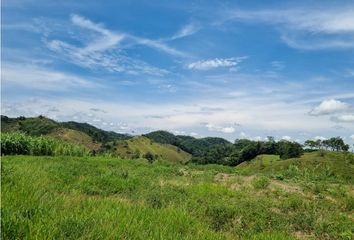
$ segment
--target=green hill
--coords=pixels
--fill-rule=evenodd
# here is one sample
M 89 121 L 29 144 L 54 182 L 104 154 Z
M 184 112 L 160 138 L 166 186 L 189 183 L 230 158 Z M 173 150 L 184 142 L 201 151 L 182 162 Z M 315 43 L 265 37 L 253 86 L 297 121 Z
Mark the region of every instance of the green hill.
M 184 151 L 173 145 L 156 143 L 152 141 L 147 137 L 139 136 L 140 137 L 135 137 L 128 140 L 116 142 L 113 151 L 116 154 L 122 157 L 129 158 L 136 158 L 143 157 L 145 154 L 150 153 L 157 157 L 157 158 L 161 158 L 169 161 L 182 163 L 187 161 L 191 159 L 191 155 Z
M 341 179 L 345 181 L 354 181 L 353 177 L 354 175 L 354 154 L 350 153 L 325 151 L 314 151 L 316 152 L 306 153 L 298 158 L 293 158 L 285 160 L 281 160 L 278 155 L 260 155 L 250 161 L 239 164 L 236 169 L 248 174 L 266 174 L 270 175 L 275 174 L 282 175 L 285 177 L 303 177 L 311 179 Z

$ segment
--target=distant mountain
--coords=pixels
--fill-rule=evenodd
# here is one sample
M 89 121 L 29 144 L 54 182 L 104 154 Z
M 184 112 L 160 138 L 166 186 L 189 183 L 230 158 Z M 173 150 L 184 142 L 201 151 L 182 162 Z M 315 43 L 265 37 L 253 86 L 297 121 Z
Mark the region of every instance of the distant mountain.
M 141 157 L 148 153 L 158 157 L 164 158 L 174 162 L 184 162 L 188 160 L 193 156 L 200 156 L 212 147 L 220 145 L 232 144 L 223 138 L 212 137 L 200 138 L 200 139 L 189 136 L 179 135 L 175 135 L 166 131 L 155 131 L 139 137 L 135 137 L 128 135 L 100 129 L 87 123 L 80 123 L 72 121 L 66 122 L 58 122 L 43 116 L 35 117 L 22 117 L 12 118 L 5 116 L 1 116 L 1 132 L 7 132 L 20 131 L 32 136 L 46 135 L 72 143 L 84 146 L 88 149 L 103 152 L 107 152 L 127 158 L 134 158 Z
M 112 141 L 121 140 L 125 140 L 131 138 L 132 136 L 126 134 L 122 134 L 111 131 L 106 131 L 93 126 L 87 123 L 80 123 L 72 121 L 68 121 L 70 122 L 66 122 L 60 123 L 63 127 L 83 132 L 90 136 L 91 136 L 94 141 L 103 143 Z
M 214 146 L 221 145 L 231 144 L 230 142 L 222 138 L 214 137 L 199 138 L 195 138 L 190 136 L 179 135 L 175 135 L 169 132 L 165 131 L 156 131 L 143 135 L 146 137 L 156 142 L 164 144 L 170 144 L 178 147 L 194 156 L 199 156 L 210 148 Z

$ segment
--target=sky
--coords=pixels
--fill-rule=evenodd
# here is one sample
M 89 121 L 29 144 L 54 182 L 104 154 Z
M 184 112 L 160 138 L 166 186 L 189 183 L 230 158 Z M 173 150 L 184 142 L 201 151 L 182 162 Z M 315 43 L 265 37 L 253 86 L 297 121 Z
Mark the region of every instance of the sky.
M 183 134 L 197 137 L 218 136 L 232 141 L 239 138 L 262 140 L 269 136 L 276 138 L 302 142 L 306 139 L 324 139 L 333 136 L 342 136 L 349 144 L 354 144 L 354 2 L 345 0 L 269 1 L 226 1 L 198 0 L 181 1 L 127 0 L 86 1 L 2 0 L 2 24 L 1 113 L 10 117 L 44 115 L 55 120 L 87 122 L 103 129 L 123 133 L 140 134 L 156 130 L 166 130 L 176 134 Z

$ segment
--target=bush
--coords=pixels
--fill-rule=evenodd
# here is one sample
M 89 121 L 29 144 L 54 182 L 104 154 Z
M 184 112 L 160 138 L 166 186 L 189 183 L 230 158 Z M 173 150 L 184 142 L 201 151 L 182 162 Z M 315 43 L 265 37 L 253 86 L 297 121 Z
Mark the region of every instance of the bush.
M 143 157 L 150 163 L 152 163 L 155 159 L 156 161 L 157 156 L 153 155 L 151 152 L 147 152 Z

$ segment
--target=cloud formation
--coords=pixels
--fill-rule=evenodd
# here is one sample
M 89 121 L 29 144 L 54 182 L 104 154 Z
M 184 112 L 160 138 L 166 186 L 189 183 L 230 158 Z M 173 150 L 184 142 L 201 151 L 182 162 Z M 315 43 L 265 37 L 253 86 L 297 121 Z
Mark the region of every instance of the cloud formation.
M 200 26 L 194 23 L 189 23 L 182 28 L 175 34 L 169 39 L 173 40 L 181 38 L 192 35 L 198 31 L 199 31 L 200 27 Z
M 304 9 L 283 9 L 261 10 L 256 11 L 238 10 L 229 11 L 228 20 L 239 21 L 243 22 L 264 23 L 274 25 L 281 31 L 281 39 L 291 47 L 309 50 L 332 48 L 354 48 L 354 8 L 349 8 L 347 9 L 320 9 L 316 10 Z
M 311 115 L 317 116 L 322 115 L 328 115 L 336 113 L 343 112 L 348 110 L 353 107 L 349 104 L 338 100 L 332 99 L 328 99 L 330 100 L 325 100 L 321 102 L 318 106 L 312 109 L 309 113 Z
M 161 41 L 138 37 L 127 33 L 119 33 L 109 30 L 102 24 L 96 23 L 80 15 L 72 14 L 70 19 L 73 26 L 79 27 L 81 30 L 92 31 L 96 33 L 93 38 L 92 36 L 87 40 L 81 36 L 79 38 L 83 44 L 83 46 L 76 45 L 57 39 L 50 40 L 46 38 L 44 41 L 47 47 L 54 52 L 60 57 L 82 67 L 93 69 L 104 69 L 109 72 L 122 72 L 136 75 L 141 73 L 159 76 L 167 75 L 168 71 L 167 70 L 152 66 L 144 61 L 134 58 L 125 53 L 125 47 L 133 45 L 143 45 L 174 56 L 185 56 L 186 54 L 167 45 Z
M 334 116 L 330 119 L 335 122 L 350 123 L 354 123 L 354 114 L 342 114 L 344 115 Z
M 101 87 L 98 83 L 92 80 L 90 81 L 86 78 L 72 74 L 67 73 L 46 68 L 45 69 L 35 65 L 26 65 L 10 64 L 6 64 L 3 69 L 2 74 L 3 87 L 13 86 L 46 91 L 69 91 L 73 89 L 81 89 L 85 88 L 94 89 Z
M 232 67 L 237 65 L 245 59 L 247 57 L 240 57 L 236 58 L 234 57 L 232 58 L 218 58 L 203 60 L 198 61 L 190 63 L 187 66 L 188 69 L 201 70 L 208 70 L 216 68 L 225 67 Z
M 225 133 L 229 133 L 227 134 L 233 133 L 235 132 L 235 128 L 232 126 L 219 126 L 209 123 L 208 123 L 204 126 L 210 131 L 215 131 Z

